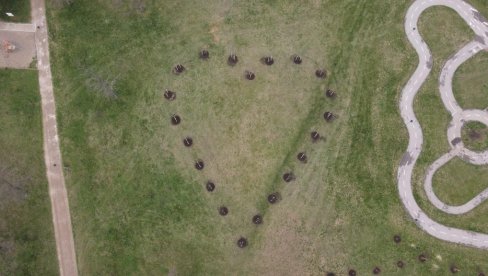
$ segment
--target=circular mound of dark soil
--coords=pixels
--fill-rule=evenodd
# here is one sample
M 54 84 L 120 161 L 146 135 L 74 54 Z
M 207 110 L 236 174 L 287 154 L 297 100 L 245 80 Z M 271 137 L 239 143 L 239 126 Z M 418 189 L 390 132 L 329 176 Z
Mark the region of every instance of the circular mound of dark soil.
M 208 181 L 206 184 L 206 190 L 209 192 L 213 192 L 215 189 L 215 185 L 212 181 Z
M 201 160 L 197 160 L 195 163 L 195 168 L 198 170 L 203 170 L 204 166 L 204 162 Z
M 325 275 L 329 276 L 333 276 L 337 275 L 333 272 L 327 272 L 327 274 Z
M 173 72 L 176 74 L 180 74 L 183 73 L 186 69 L 183 65 L 179 64 L 178 64 L 173 68 Z
M 381 270 L 379 267 L 375 267 L 373 270 L 373 274 L 380 274 Z
M 313 141 L 315 142 L 319 140 L 320 138 L 320 134 L 316 131 L 312 131 L 310 135 L 312 140 Z
M 323 116 L 326 121 L 329 122 L 333 121 L 335 117 L 335 115 L 331 112 L 327 112 L 329 111 L 325 112 Z
M 176 96 L 176 93 L 172 91 L 166 89 L 164 93 L 165 100 L 166 99 L 168 100 L 171 101 L 175 100 Z
M 209 58 L 209 54 L 208 50 L 204 49 L 202 49 L 199 54 L 199 57 L 202 59 L 207 59 Z
M 348 275 L 351 276 L 356 276 L 357 274 L 356 270 L 352 269 L 351 268 L 348 272 Z
M 255 78 L 255 74 L 253 72 L 249 71 L 245 71 L 245 78 L 248 80 L 254 80 Z
M 286 182 L 290 182 L 294 180 L 295 178 L 294 174 L 291 172 L 286 172 L 288 173 L 284 173 L 283 176 L 283 180 Z
M 458 267 L 454 265 L 451 265 L 450 269 L 451 273 L 452 273 L 454 274 L 459 272 L 460 271 Z
M 171 117 L 171 121 L 172 125 L 176 125 L 180 124 L 181 120 L 181 117 L 175 114 L 174 113 Z
M 258 215 L 253 216 L 252 221 L 254 224 L 258 225 L 262 223 L 263 221 L 263 220 L 262 216 L 258 214 Z
M 397 262 L 397 267 L 402 268 L 403 268 L 405 264 L 404 263 L 404 262 L 400 260 L 400 261 Z
M 228 64 L 232 66 L 236 65 L 238 61 L 238 57 L 234 54 L 230 54 L 232 55 L 229 55 L 228 60 Z
M 183 140 L 184 145 L 187 147 L 191 147 L 193 144 L 193 139 L 190 137 L 185 137 Z
M 264 64 L 269 65 L 269 66 L 274 64 L 274 59 L 270 56 L 266 56 L 261 59 L 261 60 Z
M 298 152 L 297 158 L 300 162 L 305 163 L 307 162 L 307 157 L 305 153 L 304 152 L 300 152 L 299 154 Z
M 397 244 L 401 242 L 401 237 L 398 235 L 394 235 L 393 239 L 396 244 L 397 242 Z
M 227 207 L 223 206 L 222 206 L 220 207 L 219 207 L 218 211 L 221 216 L 225 216 L 227 215 L 229 211 Z
M 242 237 L 240 238 L 239 238 L 237 242 L 237 246 L 240 248 L 243 248 L 247 246 L 248 244 L 248 242 L 246 238 Z
M 292 58 L 293 62 L 296 64 L 300 64 L 302 63 L 302 59 L 301 57 L 297 55 L 293 55 Z
M 418 260 L 421 262 L 426 262 L 427 260 L 427 258 L 425 254 L 422 254 L 418 256 Z
M 267 199 L 269 203 L 274 204 L 279 201 L 280 197 L 279 193 L 275 192 L 268 195 Z
M 315 72 L 316 77 L 324 79 L 322 78 L 326 78 L 327 75 L 326 70 L 322 69 L 317 69 Z
M 336 92 L 330 89 L 327 89 L 326 92 L 326 96 L 329 98 L 335 98 L 336 96 Z
M 486 275 L 482 272 L 480 272 L 479 271 L 478 276 L 484 276 Z

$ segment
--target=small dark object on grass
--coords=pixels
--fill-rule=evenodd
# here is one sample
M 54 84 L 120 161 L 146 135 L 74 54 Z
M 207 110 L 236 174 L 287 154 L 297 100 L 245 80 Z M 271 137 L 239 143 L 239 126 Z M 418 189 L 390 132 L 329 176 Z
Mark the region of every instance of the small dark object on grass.
M 350 269 L 348 273 L 349 276 L 356 276 L 357 274 L 356 270 L 352 269 Z
M 380 274 L 381 270 L 379 267 L 375 267 L 373 270 L 373 274 Z
M 427 258 L 424 254 L 420 254 L 422 255 L 419 255 L 418 259 L 420 262 L 424 262 L 428 259 Z
M 199 56 L 202 59 L 207 59 L 209 58 L 209 54 L 208 50 L 204 49 L 200 51 Z
M 262 216 L 258 214 L 258 215 L 253 216 L 252 221 L 254 224 L 258 225 L 262 223 L 263 221 L 263 220 Z
M 168 100 L 171 101 L 175 100 L 176 96 L 176 93 L 172 91 L 166 89 L 164 93 L 165 100 L 166 99 Z
M 237 246 L 240 248 L 243 248 L 247 246 L 248 244 L 248 242 L 246 238 L 242 237 L 240 238 L 239 238 L 237 242 Z
M 204 167 L 204 162 L 201 160 L 197 160 L 195 163 L 195 168 L 198 170 L 202 170 Z
M 302 63 L 302 59 L 301 57 L 297 55 L 293 55 L 292 58 L 293 62 L 296 64 L 300 64 Z
M 300 152 L 299 154 L 298 152 L 297 159 L 303 163 L 306 163 L 307 161 L 307 157 L 305 153 L 304 152 Z
M 232 66 L 235 66 L 233 65 L 237 64 L 238 60 L 238 58 L 235 54 L 231 54 L 230 56 L 229 54 L 228 60 L 228 64 Z
M 458 267 L 454 265 L 453 264 L 450 268 L 450 271 L 454 274 L 460 271 Z
M 184 65 L 178 64 L 173 68 L 173 71 L 175 74 L 179 74 L 184 72 L 187 69 L 183 66 Z
M 261 59 L 264 64 L 268 65 L 272 65 L 274 64 L 274 60 L 271 56 L 267 56 L 265 57 L 264 57 Z
M 335 98 L 336 96 L 336 92 L 330 89 L 327 89 L 326 92 L 326 96 L 329 98 Z
M 255 74 L 253 72 L 249 71 L 245 71 L 245 76 L 247 80 L 254 80 L 255 78 Z
M 325 112 L 323 116 L 326 121 L 329 122 L 333 121 L 335 119 L 335 115 L 331 112 L 327 112 L 329 111 Z
M 317 69 L 315 72 L 316 77 L 324 79 L 322 78 L 326 78 L 327 74 L 325 70 L 323 69 Z
M 404 263 L 404 262 L 400 260 L 400 261 L 397 262 L 397 267 L 402 268 L 403 268 L 405 264 Z
M 269 203 L 273 204 L 277 202 L 279 200 L 280 196 L 277 192 L 275 192 L 273 193 L 269 195 L 268 195 L 267 199 Z
M 177 125 L 180 124 L 181 120 L 180 116 L 179 116 L 175 114 L 174 113 L 171 117 L 171 122 L 173 125 Z
M 311 138 L 313 142 L 315 142 L 319 140 L 320 138 L 320 134 L 316 131 L 312 131 L 310 135 L 311 135 Z
M 184 145 L 187 147 L 191 147 L 193 144 L 193 139 L 190 137 L 185 137 L 183 140 Z
M 336 274 L 332 272 L 329 272 L 325 275 L 330 276 L 335 276 Z
M 208 181 L 206 184 L 206 190 L 209 192 L 213 192 L 215 188 L 215 184 L 211 181 Z
M 286 182 L 290 182 L 295 179 L 295 177 L 293 173 L 292 172 L 288 172 L 284 174 L 283 175 L 283 180 Z
M 229 211 L 227 207 L 223 206 L 219 207 L 219 211 L 218 209 L 220 215 L 222 216 L 226 216 L 227 215 Z
M 393 239 L 396 244 L 397 242 L 397 244 L 401 242 L 401 237 L 398 235 L 394 235 Z

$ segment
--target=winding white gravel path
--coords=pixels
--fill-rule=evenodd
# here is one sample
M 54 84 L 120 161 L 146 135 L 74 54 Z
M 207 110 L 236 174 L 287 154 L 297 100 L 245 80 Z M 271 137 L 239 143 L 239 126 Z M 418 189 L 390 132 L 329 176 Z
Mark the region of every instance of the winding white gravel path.
M 428 8 L 434 6 L 446 6 L 457 12 L 466 22 L 476 34 L 475 39 L 464 47 L 447 61 L 442 70 L 439 82 L 439 88 L 442 100 L 446 108 L 451 114 L 453 119 L 447 130 L 447 136 L 452 149 L 433 163 L 427 171 L 424 186 L 429 200 L 438 208 L 450 214 L 462 214 L 470 211 L 488 198 L 488 189 L 484 191 L 462 206 L 449 206 L 438 199 L 432 188 L 432 178 L 436 171 L 454 157 L 460 157 L 465 161 L 477 165 L 488 164 L 488 151 L 480 153 L 467 150 L 460 139 L 462 125 L 468 121 L 477 121 L 488 125 L 488 113 L 483 110 L 463 110 L 456 101 L 452 89 L 452 79 L 456 70 L 460 65 L 483 49 L 488 49 L 488 22 L 477 10 L 462 0 L 417 0 L 412 4 L 407 13 L 405 23 L 405 31 L 410 42 L 415 49 L 419 57 L 419 65 L 403 90 L 400 102 L 400 112 L 409 133 L 409 142 L 407 150 L 400 163 L 398 174 L 398 185 L 400 197 L 407 211 L 419 227 L 431 235 L 442 240 L 488 250 L 488 234 L 474 232 L 445 226 L 433 220 L 425 214 L 416 202 L 413 192 L 412 177 L 414 167 L 422 149 L 423 139 L 422 129 L 414 113 L 413 104 L 415 96 L 431 72 L 433 61 L 432 55 L 427 45 L 420 35 L 417 25 L 420 15 Z

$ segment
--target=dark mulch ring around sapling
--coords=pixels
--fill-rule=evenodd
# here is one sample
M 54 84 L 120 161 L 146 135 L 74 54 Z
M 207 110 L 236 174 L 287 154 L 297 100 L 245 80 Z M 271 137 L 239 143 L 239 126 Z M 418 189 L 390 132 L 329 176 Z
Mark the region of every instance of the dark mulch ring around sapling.
M 258 214 L 258 215 L 253 216 L 252 221 L 253 223 L 257 225 L 262 224 L 263 220 L 263 217 L 262 216 Z
M 325 94 L 327 94 L 325 95 L 329 98 L 335 98 L 336 96 L 336 92 L 330 89 L 327 89 Z
M 261 58 L 261 62 L 269 66 L 274 64 L 274 60 L 273 57 L 269 56 L 264 56 L 266 57 Z
M 177 64 L 173 69 L 173 73 L 178 74 L 179 74 L 183 73 L 186 69 L 183 65 L 179 64 Z
M 315 72 L 316 77 L 324 79 L 324 77 L 325 79 L 327 75 L 326 70 L 322 69 L 317 69 Z
M 183 140 L 184 145 L 187 147 L 191 147 L 193 144 L 193 139 L 190 137 L 185 137 Z
M 209 57 L 209 51 L 205 49 L 201 50 L 199 53 L 199 57 L 202 59 L 208 59 Z
M 244 73 L 246 79 L 249 80 L 254 80 L 255 78 L 255 74 L 251 71 L 245 71 L 245 75 Z
M 301 152 L 297 154 L 297 158 L 300 162 L 305 163 L 307 163 L 307 157 L 305 153 L 306 152 Z
M 179 115 L 173 114 L 171 117 L 171 123 L 172 125 L 176 125 L 180 124 L 181 120 L 181 117 Z
M 247 246 L 248 244 L 248 242 L 246 238 L 242 237 L 240 238 L 239 238 L 237 242 L 237 246 L 240 248 L 243 248 Z
M 235 54 L 231 54 L 230 56 L 229 54 L 228 61 L 227 59 L 229 65 L 233 66 L 237 64 L 238 62 L 238 58 Z
M 312 131 L 310 134 L 312 141 L 314 142 L 318 141 L 321 137 L 319 133 L 316 131 Z
M 326 121 L 329 122 L 333 121 L 334 120 L 336 116 L 331 112 L 327 112 L 329 111 L 325 112 L 323 116 Z
M 274 204 L 278 202 L 281 198 L 280 194 L 278 192 L 274 192 L 274 193 L 269 194 L 267 198 L 268 202 L 272 204 Z
M 295 178 L 294 174 L 291 172 L 286 172 L 288 173 L 284 173 L 283 176 L 283 180 L 286 182 L 290 182 L 294 180 Z
M 394 235 L 393 239 L 396 244 L 397 242 L 397 244 L 401 242 L 401 237 L 398 235 Z
M 356 270 L 352 269 L 351 268 L 348 272 L 348 275 L 351 276 L 356 276 L 357 274 Z
M 418 260 L 421 262 L 426 262 L 427 260 L 427 256 L 424 254 L 422 254 L 418 256 Z
M 195 163 L 195 168 L 198 170 L 203 170 L 204 166 L 204 164 L 203 160 L 197 160 Z
M 225 216 L 227 215 L 229 211 L 227 207 L 223 206 L 222 206 L 220 207 L 219 207 L 218 211 L 221 216 Z
M 406 265 L 405 264 L 404 262 L 400 260 L 401 261 L 398 261 L 396 265 L 398 266 L 396 267 L 402 268 Z
M 209 192 L 213 192 L 215 189 L 215 183 L 211 181 L 208 181 L 206 184 L 206 190 Z
M 167 89 L 166 89 L 164 93 L 164 98 L 168 100 L 168 101 L 172 101 L 176 99 L 176 93 Z
M 292 61 L 296 64 L 300 64 L 302 63 L 302 59 L 301 57 L 297 55 L 293 55 L 292 57 Z
M 377 274 L 376 275 L 381 273 L 381 269 L 379 267 L 375 267 L 373 270 L 373 274 Z

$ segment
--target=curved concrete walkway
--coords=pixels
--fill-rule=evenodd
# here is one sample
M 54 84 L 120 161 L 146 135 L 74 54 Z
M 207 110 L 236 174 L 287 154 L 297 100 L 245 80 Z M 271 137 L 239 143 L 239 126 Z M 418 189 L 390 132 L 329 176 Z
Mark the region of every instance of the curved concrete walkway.
M 431 235 L 439 239 L 483 249 L 488 249 L 488 234 L 481 233 L 445 226 L 431 219 L 418 205 L 413 195 L 412 176 L 414 167 L 422 149 L 423 139 L 422 129 L 414 113 L 413 104 L 415 96 L 430 73 L 433 65 L 433 58 L 427 45 L 420 35 L 417 25 L 420 15 L 428 8 L 434 6 L 446 6 L 457 12 L 466 22 L 476 34 L 475 40 L 464 47 L 446 63 L 441 73 L 439 84 L 442 100 L 448 111 L 452 114 L 453 118 L 447 132 L 448 138 L 452 147 L 451 151 L 437 160 L 429 169 L 426 178 L 431 180 L 436 170 L 446 163 L 455 156 L 459 156 L 465 160 L 474 164 L 488 164 L 488 159 L 485 153 L 476 153 L 465 149 L 460 138 L 462 125 L 467 121 L 472 120 L 488 122 L 488 113 L 477 110 L 469 110 L 463 111 L 457 103 L 452 92 L 452 78 L 459 65 L 483 49 L 488 49 L 488 21 L 482 17 L 478 11 L 468 4 L 460 0 L 417 0 L 412 4 L 407 13 L 405 21 L 405 31 L 410 42 L 415 49 L 419 57 L 419 65 L 402 92 L 400 103 L 401 116 L 407 128 L 409 136 L 409 142 L 407 150 L 402 159 L 398 171 L 398 187 L 401 200 L 409 214 L 419 227 Z M 433 193 L 431 183 L 425 185 L 429 199 L 439 208 L 444 211 L 463 212 L 480 204 L 479 200 L 483 201 L 481 194 L 471 201 L 463 208 L 447 208 Z

